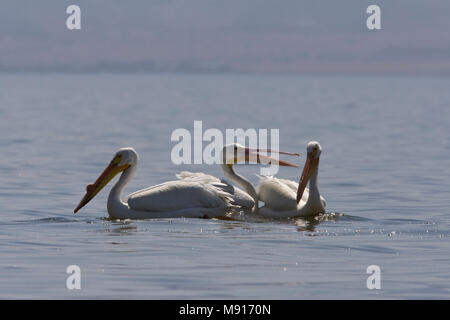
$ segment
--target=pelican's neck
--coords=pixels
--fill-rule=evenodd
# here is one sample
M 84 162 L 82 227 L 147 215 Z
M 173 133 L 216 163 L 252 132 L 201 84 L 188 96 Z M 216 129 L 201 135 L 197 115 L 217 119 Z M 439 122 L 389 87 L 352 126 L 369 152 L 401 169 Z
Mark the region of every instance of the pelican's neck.
M 112 218 L 119 219 L 123 219 L 128 217 L 130 213 L 130 209 L 127 203 L 121 200 L 122 196 L 123 190 L 126 185 L 133 177 L 136 170 L 136 164 L 132 164 L 131 166 L 122 173 L 117 183 L 113 187 L 110 192 L 108 199 L 107 207 L 109 215 Z
M 253 198 L 255 202 L 255 205 L 254 209 L 257 210 L 258 208 L 258 197 L 255 188 L 249 180 L 238 174 L 234 172 L 232 165 L 229 165 L 225 163 L 224 162 L 221 166 L 221 167 L 226 177 L 230 179 L 231 181 L 240 186 Z
M 319 194 L 317 179 L 318 181 L 318 171 L 319 167 L 317 164 L 317 167 L 310 179 L 309 186 L 309 196 L 308 201 L 314 201 L 316 197 L 320 199 L 320 192 Z
M 310 179 L 309 186 L 309 194 L 308 199 L 305 205 L 306 207 L 313 208 L 313 210 L 318 211 L 323 211 L 324 209 L 320 194 L 318 187 L 318 179 L 319 163 L 317 163 L 317 166 L 312 175 Z

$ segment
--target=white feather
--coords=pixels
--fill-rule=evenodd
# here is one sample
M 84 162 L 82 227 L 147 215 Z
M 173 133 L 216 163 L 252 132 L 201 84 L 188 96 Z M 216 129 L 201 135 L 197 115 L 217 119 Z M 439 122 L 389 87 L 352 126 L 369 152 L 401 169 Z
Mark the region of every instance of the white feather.
M 199 172 L 193 172 L 183 171 L 175 176 L 179 179 L 183 181 L 188 181 L 197 182 L 203 184 L 219 183 L 223 185 L 222 189 L 231 195 L 231 204 L 235 205 L 245 209 L 250 209 L 254 207 L 255 202 L 253 198 L 245 192 L 239 188 L 232 185 L 225 179 L 220 179 L 214 176 L 207 174 Z

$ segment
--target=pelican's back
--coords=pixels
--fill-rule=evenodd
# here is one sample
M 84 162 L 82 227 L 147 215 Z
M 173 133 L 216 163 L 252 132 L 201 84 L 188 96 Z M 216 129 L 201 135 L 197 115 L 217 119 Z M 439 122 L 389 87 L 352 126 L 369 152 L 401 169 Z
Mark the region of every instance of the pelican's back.
M 186 181 L 170 181 L 136 192 L 128 196 L 128 204 L 131 209 L 139 211 L 174 211 L 189 208 L 210 208 L 225 209 L 232 206 L 231 203 L 232 198 L 230 193 L 226 191 L 226 185 L 218 183 L 210 184 L 201 184 L 196 182 Z
M 269 207 L 274 210 L 292 210 L 297 207 L 296 198 L 296 192 L 291 188 L 291 184 L 295 182 L 287 184 L 282 181 L 285 179 L 280 179 L 268 176 L 260 176 L 260 182 L 256 188 L 257 193 L 260 201 L 264 202 L 266 207 Z
M 241 207 L 245 209 L 251 209 L 254 207 L 255 203 L 254 199 L 247 193 L 239 188 L 232 185 L 225 179 L 220 179 L 214 176 L 199 172 L 195 172 L 183 171 L 176 175 L 179 180 L 186 181 L 190 181 L 197 182 L 203 184 L 220 183 L 224 185 L 222 188 L 232 195 L 232 204 Z

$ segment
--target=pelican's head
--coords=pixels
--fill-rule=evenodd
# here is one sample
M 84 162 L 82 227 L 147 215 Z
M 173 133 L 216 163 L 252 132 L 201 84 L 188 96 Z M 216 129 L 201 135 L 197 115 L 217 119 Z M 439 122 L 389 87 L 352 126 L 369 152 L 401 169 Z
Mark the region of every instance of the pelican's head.
M 83 207 L 99 193 L 117 174 L 126 170 L 131 167 L 136 167 L 138 160 L 138 154 L 134 149 L 129 147 L 130 148 L 122 148 L 118 150 L 109 164 L 100 176 L 96 180 L 93 184 L 89 184 L 86 188 L 86 193 L 74 211 L 74 214 Z
M 130 147 L 125 147 L 127 148 L 122 148 L 118 150 L 113 158 L 113 161 L 116 157 L 120 158 L 119 166 L 128 165 L 133 166 L 137 165 L 139 158 L 137 153 L 134 148 Z
M 318 141 L 312 141 L 308 143 L 307 146 L 306 151 L 307 149 L 307 155 L 317 159 L 319 158 L 322 151 L 322 149 Z
M 307 184 L 311 177 L 318 168 L 319 160 L 322 150 L 322 149 L 318 141 L 312 141 L 307 144 L 307 156 L 299 184 L 297 196 L 297 202 L 298 204 L 302 197 Z
M 284 166 L 297 167 L 297 165 L 281 160 L 261 154 L 261 153 L 274 153 L 290 155 L 298 156 L 300 154 L 268 149 L 253 149 L 245 147 L 237 143 L 232 143 L 224 146 L 222 150 L 223 163 L 227 165 L 231 169 L 232 165 L 238 163 L 255 163 L 270 164 Z

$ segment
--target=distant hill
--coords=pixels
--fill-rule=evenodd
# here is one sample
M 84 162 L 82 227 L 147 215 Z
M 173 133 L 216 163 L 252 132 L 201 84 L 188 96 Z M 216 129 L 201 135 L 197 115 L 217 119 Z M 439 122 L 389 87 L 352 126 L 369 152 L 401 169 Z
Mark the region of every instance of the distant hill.
M 199 0 L 179 1 L 157 0 L 135 0 L 128 2 L 117 0 L 36 1 L 18 0 L 3 0 L 0 5 L 0 71 L 21 72 L 37 71 L 70 72 L 260 72 L 287 73 L 375 73 L 450 74 L 450 1 L 430 0 L 372 0 L 323 0 L 319 1 L 301 0 L 268 1 L 252 0 Z M 370 31 L 365 27 L 366 9 L 369 4 L 378 4 L 382 10 L 382 30 Z M 82 29 L 78 31 L 66 30 L 66 6 L 74 3 L 82 8 Z

